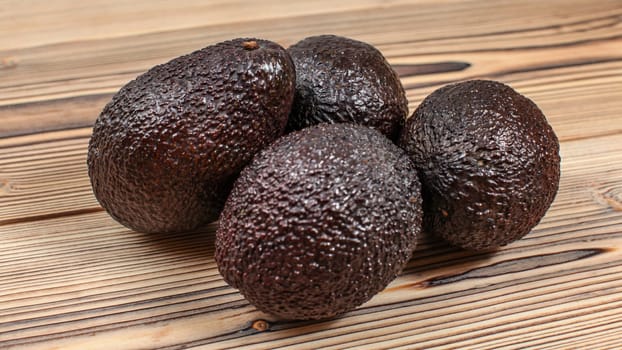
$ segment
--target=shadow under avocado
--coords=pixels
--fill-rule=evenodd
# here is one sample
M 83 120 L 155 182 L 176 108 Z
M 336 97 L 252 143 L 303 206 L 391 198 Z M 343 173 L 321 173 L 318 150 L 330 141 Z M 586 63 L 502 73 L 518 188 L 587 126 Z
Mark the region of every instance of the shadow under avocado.
M 136 234 L 142 236 L 145 245 L 151 247 L 158 253 L 177 258 L 177 257 L 186 259 L 191 258 L 204 258 L 206 262 L 212 262 L 214 257 L 214 252 L 215 234 L 217 227 L 217 222 L 213 222 L 198 229 L 186 232 L 176 233 L 140 233 L 136 232 Z
M 422 231 L 417 238 L 417 245 L 415 250 L 411 259 L 403 271 L 401 275 L 416 273 L 453 266 L 462 271 L 469 270 L 472 266 L 479 265 L 486 261 L 490 260 L 498 252 L 500 248 L 476 251 L 465 249 L 451 245 L 444 240 L 426 231 Z

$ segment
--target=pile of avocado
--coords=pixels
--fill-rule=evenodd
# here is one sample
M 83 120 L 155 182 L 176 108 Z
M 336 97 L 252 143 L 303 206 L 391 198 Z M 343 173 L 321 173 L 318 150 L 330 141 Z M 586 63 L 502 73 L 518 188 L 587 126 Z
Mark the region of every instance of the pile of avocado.
M 559 141 L 542 113 L 532 101 L 502 83 L 475 79 L 445 86 L 428 95 L 408 120 L 408 102 L 400 80 L 380 51 L 368 44 L 340 36 L 325 35 L 306 38 L 286 50 L 272 41 L 245 38 L 221 42 L 157 66 L 125 85 L 104 108 L 94 126 L 88 150 L 88 169 L 95 197 L 114 219 L 133 230 L 144 232 L 183 232 L 218 220 L 215 259 L 223 278 L 259 309 L 285 319 L 322 319 L 349 312 L 383 290 L 402 270 L 415 250 L 417 234 L 428 231 L 459 247 L 472 250 L 491 250 L 523 237 L 539 222 L 553 201 L 558 188 L 560 172 Z

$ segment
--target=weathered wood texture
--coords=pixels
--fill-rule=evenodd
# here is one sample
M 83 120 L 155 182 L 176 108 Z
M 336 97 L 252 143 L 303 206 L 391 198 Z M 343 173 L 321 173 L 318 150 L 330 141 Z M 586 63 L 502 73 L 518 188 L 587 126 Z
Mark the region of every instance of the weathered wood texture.
M 179 348 L 194 346 L 217 348 L 409 348 L 514 349 L 518 348 L 583 349 L 622 349 L 622 135 L 622 1 L 332 1 L 302 2 L 271 0 L 262 2 L 196 1 L 0 1 L 0 348 L 66 349 Z M 372 301 L 338 319 L 322 322 L 283 322 L 257 311 L 221 279 L 213 261 L 213 224 L 202 231 L 179 235 L 146 235 L 132 232 L 115 223 L 98 205 L 91 192 L 84 162 L 91 124 L 112 94 L 123 84 L 151 66 L 218 41 L 237 36 L 261 36 L 288 45 L 310 34 L 333 33 L 354 37 L 375 44 L 400 71 L 413 110 L 429 92 L 446 83 L 469 78 L 489 78 L 504 81 L 539 103 L 561 140 L 562 174 L 560 192 L 545 218 L 527 237 L 492 254 L 468 254 L 425 237 L 404 273 Z

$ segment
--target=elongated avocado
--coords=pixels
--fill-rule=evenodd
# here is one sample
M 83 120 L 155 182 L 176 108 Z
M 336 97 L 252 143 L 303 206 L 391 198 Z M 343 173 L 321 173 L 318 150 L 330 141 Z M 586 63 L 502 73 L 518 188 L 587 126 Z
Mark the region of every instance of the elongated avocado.
M 95 196 L 112 217 L 127 227 L 144 232 L 174 232 L 190 230 L 217 218 L 235 178 L 256 152 L 268 145 L 283 133 L 293 98 L 295 82 L 295 70 L 291 59 L 282 47 L 270 41 L 242 38 L 216 44 L 155 67 L 125 85 L 105 107 L 95 123 L 88 151 L 88 170 Z

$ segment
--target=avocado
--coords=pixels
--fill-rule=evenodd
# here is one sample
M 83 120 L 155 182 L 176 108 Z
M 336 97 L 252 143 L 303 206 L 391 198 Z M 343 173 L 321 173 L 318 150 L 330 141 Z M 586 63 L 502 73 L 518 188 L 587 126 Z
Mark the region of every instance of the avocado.
M 484 80 L 471 80 L 442 87 L 426 97 L 406 123 L 398 143 L 410 156 L 418 170 L 423 187 L 424 231 L 436 234 L 452 244 L 469 250 L 490 250 L 507 244 L 523 237 L 540 221 L 553 201 L 559 186 L 560 170 L 559 141 L 541 110 L 529 99 L 503 83 Z
M 131 229 L 144 232 L 176 232 L 190 230 L 216 219 L 236 176 L 258 151 L 279 137 L 284 131 L 293 99 L 295 84 L 295 68 L 285 49 L 273 42 L 257 39 L 241 38 L 216 44 L 177 58 L 149 70 L 124 86 L 105 107 L 95 122 L 88 149 L 87 166 L 95 197 L 114 219 Z
M 368 300 L 394 279 L 411 257 L 422 220 L 420 184 L 414 166 L 406 154 L 378 131 L 360 125 L 323 123 L 286 135 L 258 154 L 238 178 L 220 216 L 215 243 L 215 257 L 219 270 L 226 282 L 238 290 L 258 309 L 286 319 L 324 319 L 347 312 Z
M 296 89 L 294 102 L 288 124 L 288 130 L 298 130 L 321 122 L 336 123 L 346 122 L 364 125 L 377 129 L 392 140 L 396 140 L 408 114 L 408 102 L 402 85 L 396 73 L 379 50 L 366 43 L 348 38 L 332 35 L 321 35 L 306 38 L 287 49 L 293 60 L 296 68 Z

